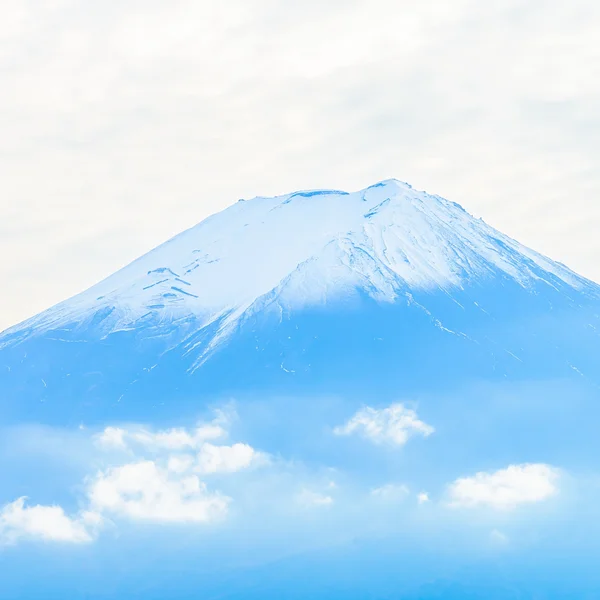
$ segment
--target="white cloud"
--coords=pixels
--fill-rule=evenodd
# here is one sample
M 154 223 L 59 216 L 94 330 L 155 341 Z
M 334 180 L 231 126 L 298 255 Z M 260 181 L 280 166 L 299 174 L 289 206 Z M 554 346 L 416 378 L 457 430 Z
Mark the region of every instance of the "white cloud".
M 108 426 L 100 433 L 92 436 L 92 441 L 103 453 L 101 457 L 105 465 L 100 471 L 86 479 L 87 509 L 70 518 L 60 506 L 26 506 L 24 497 L 3 507 L 0 513 L 0 542 L 15 542 L 27 537 L 58 541 L 85 542 L 93 540 L 107 515 L 137 520 L 160 522 L 214 522 L 226 517 L 232 499 L 217 491 L 210 491 L 198 475 L 225 474 L 230 476 L 239 471 L 268 464 L 270 460 L 269 456 L 244 443 L 217 445 L 206 441 L 228 436 L 226 426 L 233 417 L 232 412 L 217 411 L 217 417 L 210 423 L 202 423 L 194 428 L 174 428 L 156 431 L 138 426 Z
M 401 484 L 388 484 L 371 490 L 371 495 L 376 498 L 386 501 L 398 501 L 407 497 L 410 491 L 407 485 Z
M 94 437 L 96 445 L 103 450 L 134 450 L 142 448 L 155 453 L 159 453 L 166 450 L 198 450 L 206 441 L 219 439 L 228 436 L 225 427 L 233 417 L 218 409 L 216 418 L 208 423 L 200 423 L 194 428 L 176 427 L 156 431 L 137 425 L 131 425 L 119 427 L 109 426 Z
M 97 513 L 90 511 L 84 511 L 75 518 L 68 517 L 61 506 L 50 506 L 39 505 L 29 506 L 25 505 L 26 498 L 22 497 L 11 503 L 4 506 L 0 511 L 0 542 L 9 543 L 14 543 L 22 539 L 40 539 L 48 541 L 72 543 L 85 543 L 93 540 L 95 533 L 102 523 L 102 517 Z
M 91 506 L 97 511 L 112 513 L 131 518 L 159 521 L 211 521 L 225 516 L 231 499 L 218 493 L 209 492 L 204 484 L 194 472 L 206 475 L 218 473 L 230 474 L 252 467 L 267 464 L 268 456 L 247 444 L 216 445 L 207 441 L 227 437 L 226 426 L 234 416 L 230 412 L 217 411 L 217 417 L 210 423 L 202 423 L 191 429 L 180 427 L 157 431 L 138 426 L 120 427 L 108 427 L 100 434 L 95 437 L 96 444 L 103 449 L 126 449 L 129 456 L 135 456 L 138 460 L 122 465 L 113 466 L 99 473 L 89 482 L 88 491 Z
M 168 458 L 167 469 L 175 473 L 183 473 L 190 470 L 193 466 L 195 461 L 194 457 L 190 455 L 173 455 Z
M 202 473 L 208 474 L 215 473 L 233 473 L 254 466 L 265 464 L 268 460 L 266 455 L 257 451 L 248 444 L 238 443 L 228 446 L 224 445 L 218 446 L 208 443 L 204 443 L 197 457 L 197 470 Z
M 107 512 L 134 519 L 164 522 L 207 522 L 221 519 L 227 512 L 230 499 L 218 493 L 210 493 L 196 475 L 177 477 L 166 469 L 162 469 L 153 461 L 146 460 L 112 468 L 100 473 L 90 482 L 88 491 L 91 505 L 94 510 L 100 512 Z
M 397 445 L 404 445 L 412 435 L 428 436 L 434 432 L 434 428 L 418 419 L 416 412 L 406 407 L 402 404 L 398 403 L 382 409 L 377 409 L 370 407 L 366 407 L 360 410 L 344 425 L 334 429 L 335 435 L 344 435 L 359 434 L 375 443 L 387 443 Z
M 521 465 L 512 465 L 506 468 L 492 473 L 480 472 L 471 477 L 459 478 L 449 486 L 449 494 L 452 506 L 472 508 L 486 506 L 500 510 L 515 509 L 519 504 L 535 503 L 545 500 L 557 494 L 558 490 L 556 485 L 560 472 L 555 468 L 545 464 L 523 464 Z
M 97 435 L 95 439 L 97 445 L 102 448 L 108 450 L 117 449 L 121 450 L 126 449 L 125 436 L 127 433 L 124 429 L 116 427 L 107 427 L 104 431 Z
M 334 499 L 330 496 L 317 492 L 305 489 L 304 489 L 298 494 L 297 499 L 298 503 L 305 508 L 324 507 L 330 506 L 334 503 Z
M 419 504 L 424 504 L 430 501 L 429 494 L 426 492 L 422 492 L 418 494 L 417 499 L 417 500 Z
M 154 431 L 142 427 L 132 426 L 127 428 L 110 426 L 96 436 L 96 442 L 99 447 L 106 449 L 125 449 L 134 446 L 141 446 L 153 451 L 171 450 L 198 449 L 205 441 L 218 439 L 226 436 L 227 432 L 218 422 L 214 421 L 210 423 L 202 424 L 194 429 L 176 428 Z
M 227 437 L 227 432 L 221 424 L 225 419 L 222 413 L 212 423 L 202 424 L 194 429 L 178 428 L 154 431 L 136 426 L 126 428 L 109 426 L 95 437 L 96 445 L 104 450 L 128 450 L 131 455 L 142 456 L 149 452 L 158 460 L 165 458 L 168 470 L 175 473 L 182 473 L 191 469 L 204 474 L 221 473 L 233 473 L 247 468 L 266 464 L 269 460 L 267 455 L 244 443 L 236 443 L 232 445 L 217 445 L 206 441 Z M 165 457 L 165 453 L 172 451 L 189 451 L 184 453 L 171 454 Z M 195 456 L 188 452 L 198 450 Z
M 180 449 L 189 448 L 193 449 L 199 447 L 204 441 L 218 439 L 226 435 L 225 430 L 219 425 L 208 424 L 198 427 L 191 433 L 182 428 L 175 428 L 163 431 L 152 432 L 145 430 L 130 433 L 131 440 L 151 448 L 175 450 Z

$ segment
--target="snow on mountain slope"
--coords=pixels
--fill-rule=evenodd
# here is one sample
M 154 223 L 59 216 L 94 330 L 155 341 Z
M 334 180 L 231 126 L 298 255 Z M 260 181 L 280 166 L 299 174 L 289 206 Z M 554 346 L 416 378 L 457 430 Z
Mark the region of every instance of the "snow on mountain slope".
M 104 335 L 121 330 L 134 329 L 148 320 L 166 321 L 193 315 L 199 328 L 219 320 L 224 332 L 261 297 L 276 293 L 279 307 L 293 308 L 322 303 L 360 289 L 379 301 L 393 301 L 399 289 L 424 290 L 458 288 L 465 282 L 501 272 L 526 288 L 534 281 L 592 290 L 595 286 L 564 267 L 528 249 L 468 214 L 458 204 L 416 190 L 397 180 L 387 180 L 355 193 L 326 190 L 300 192 L 273 198 L 260 197 L 238 203 L 183 232 L 86 291 L 5 332 L 42 332 L 88 321 Z
M 62 423 L 66 417 L 100 421 L 116 410 L 132 419 L 163 418 L 173 410 L 194 412 L 199 405 L 221 395 L 286 393 L 377 394 L 390 398 L 475 381 L 569 378 L 586 385 L 600 385 L 596 364 L 600 343 L 600 287 L 512 240 L 445 199 L 415 191 L 408 185 L 391 179 L 355 193 L 322 190 L 242 201 L 177 236 L 90 289 L 0 334 L 0 415 L 6 420 L 32 416 Z

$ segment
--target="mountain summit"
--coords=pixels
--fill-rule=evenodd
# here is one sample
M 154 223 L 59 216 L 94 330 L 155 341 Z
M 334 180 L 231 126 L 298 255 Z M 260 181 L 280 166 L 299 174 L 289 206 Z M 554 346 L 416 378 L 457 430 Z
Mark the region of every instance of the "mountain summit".
M 85 323 L 95 317 L 92 328 L 103 335 L 157 321 L 194 317 L 201 328 L 223 318 L 228 326 L 248 311 L 264 308 L 265 301 L 286 309 L 322 304 L 351 295 L 359 290 L 379 301 L 393 302 L 403 290 L 449 290 L 494 276 L 505 276 L 526 288 L 537 282 L 591 290 L 590 283 L 564 267 L 528 249 L 468 214 L 458 204 L 412 189 L 410 185 L 390 179 L 355 193 L 326 190 L 303 191 L 271 198 L 259 197 L 238 203 L 178 235 L 85 292 L 8 331 L 33 333 Z
M 364 353 L 376 339 L 392 343 L 383 333 L 398 328 L 394 348 L 387 348 L 389 356 L 398 356 L 398 349 L 412 347 L 430 338 L 431 331 L 487 354 L 495 366 L 520 353 L 503 347 L 500 355 L 491 349 L 504 327 L 526 318 L 536 319 L 556 308 L 568 309 L 569 315 L 597 303 L 600 293 L 598 286 L 524 246 L 468 214 L 459 205 L 396 180 L 386 180 L 354 193 L 331 190 L 303 191 L 276 197 L 243 200 L 181 233 L 88 290 L 4 332 L 0 338 L 0 356 L 6 357 L 5 388 L 16 401 L 23 392 L 43 399 L 56 388 L 62 396 L 94 397 L 108 386 L 110 402 L 122 399 L 144 380 L 155 379 L 161 370 L 160 389 L 180 388 L 165 376 L 175 367 L 188 377 L 227 356 L 232 360 L 227 370 L 245 380 L 250 366 L 255 376 L 268 365 L 299 379 L 322 367 L 314 352 L 320 341 L 366 335 Z M 94 377 L 77 371 L 83 356 L 97 366 Z M 334 355 L 341 358 L 345 349 L 337 348 Z M 220 389 L 213 379 L 207 389 Z M 488 335 L 502 323 L 496 337 Z M 339 336 L 330 328 L 339 327 Z M 87 383 L 75 385 L 83 377 Z

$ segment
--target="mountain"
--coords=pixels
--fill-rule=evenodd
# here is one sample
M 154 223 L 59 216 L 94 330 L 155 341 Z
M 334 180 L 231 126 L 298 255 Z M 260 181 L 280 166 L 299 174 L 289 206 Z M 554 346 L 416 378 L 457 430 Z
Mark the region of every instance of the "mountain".
M 0 334 L 0 597 L 9 599 L 261 599 L 539 599 L 595 598 L 600 587 L 600 510 L 597 505 L 600 402 L 600 286 L 504 235 L 448 200 L 421 192 L 395 179 L 355 192 L 317 190 L 243 200 L 183 232 L 91 288 Z
M 242 201 L 181 233 L 88 290 L 4 332 L 0 337 L 1 390 L 5 399 L 4 412 L 11 414 L 15 406 L 53 420 L 102 418 L 114 410 L 124 417 L 151 416 L 157 394 L 168 394 L 185 408 L 189 394 L 233 394 L 256 386 L 289 390 L 308 387 L 333 392 L 361 387 L 370 372 L 368 388 L 386 394 L 431 386 L 431 372 L 446 373 L 445 386 L 465 372 L 476 377 L 530 376 L 539 371 L 594 378 L 588 348 L 597 348 L 599 286 L 512 240 L 464 211 L 458 204 L 413 189 L 408 184 L 391 179 L 354 193 L 320 190 Z

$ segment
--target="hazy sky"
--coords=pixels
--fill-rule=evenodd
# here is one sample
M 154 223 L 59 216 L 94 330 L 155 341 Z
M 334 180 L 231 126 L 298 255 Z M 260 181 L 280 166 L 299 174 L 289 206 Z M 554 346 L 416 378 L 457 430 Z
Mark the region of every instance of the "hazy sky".
M 176 233 L 242 197 L 321 187 L 355 190 L 391 176 L 454 200 L 506 233 L 594 279 L 600 278 L 600 4 L 595 0 L 302 0 L 102 0 L 24 0 L 3 3 L 0 24 L 0 253 L 0 330 L 85 288 Z

